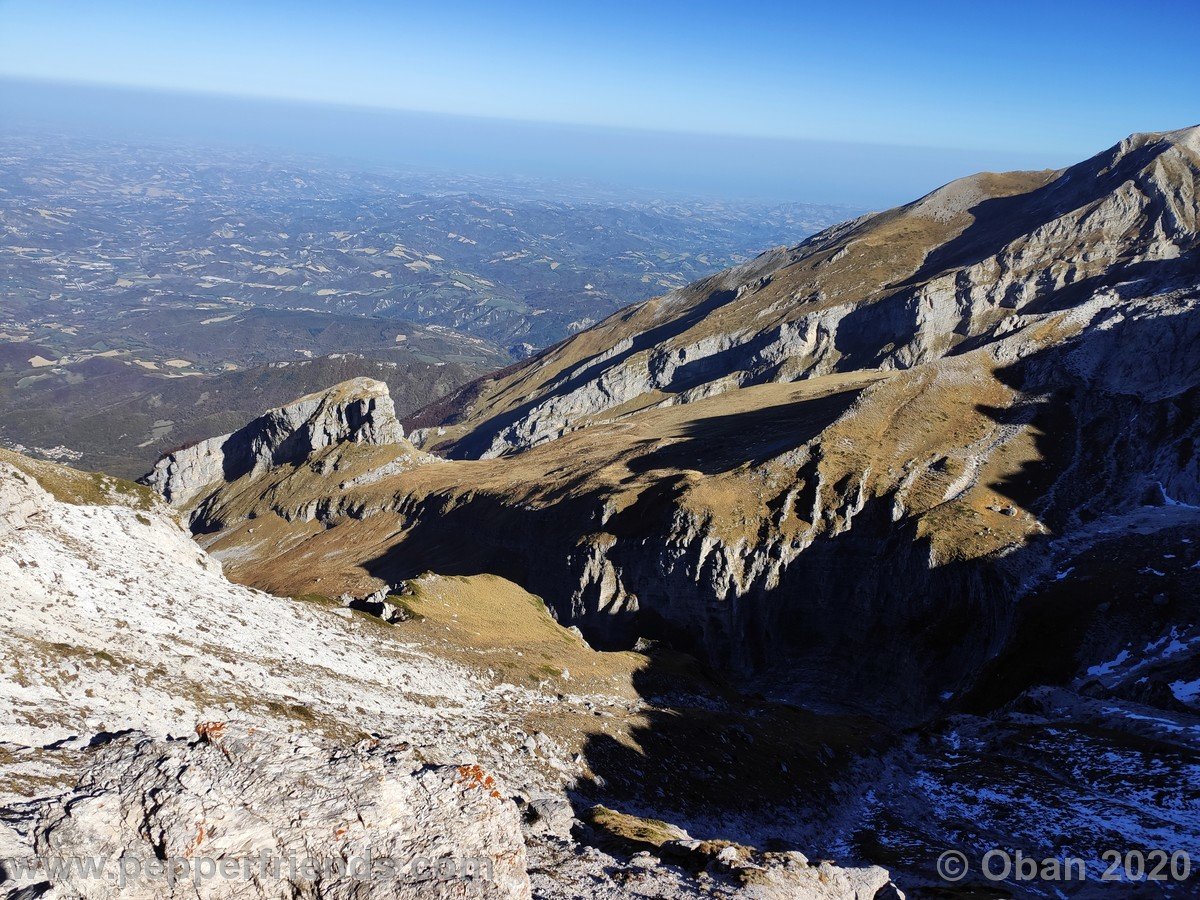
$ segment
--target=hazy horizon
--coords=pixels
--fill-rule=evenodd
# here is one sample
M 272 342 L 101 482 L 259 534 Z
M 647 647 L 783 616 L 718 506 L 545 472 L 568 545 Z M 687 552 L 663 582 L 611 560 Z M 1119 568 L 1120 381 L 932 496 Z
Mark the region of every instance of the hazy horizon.
M 1200 38 L 1200 17 L 1186 0 L 1146 0 L 1139 16 L 1166 24 L 1153 68 L 1144 73 L 1120 61 L 1132 59 L 1129 29 L 1114 27 L 1129 10 L 1120 0 L 1011 1 L 1000 11 L 989 5 L 933 2 L 903 6 L 858 0 L 836 6 L 783 0 L 665 0 L 652 4 L 623 0 L 603 4 L 495 3 L 478 0 L 436 4 L 351 0 L 332 5 L 305 0 L 175 2 L 56 0 L 0 0 L 0 76 L 183 90 L 518 120 L 758 138 L 940 148 L 1080 158 L 1115 135 L 1182 125 L 1196 115 L 1190 47 Z
M 654 4 L 617 0 L 605 4 L 493 3 L 477 0 L 430 4 L 345 0 L 335 6 L 303 0 L 177 2 L 0 0 L 0 115 L 144 137 L 227 143 L 393 165 L 426 166 L 472 174 L 592 180 L 620 188 L 722 198 L 831 203 L 878 208 L 906 202 L 955 178 L 985 170 L 1057 168 L 1090 156 L 1134 132 L 1173 129 L 1200 121 L 1188 48 L 1200 38 L 1200 18 L 1184 0 L 1146 0 L 1141 11 L 1169 24 L 1151 73 L 1115 63 L 1130 56 L 1128 30 L 1113 27 L 1127 9 L 1117 0 L 1048 4 L 1012 0 L 1000 14 L 988 5 L 935 2 L 901 7 L 864 0 L 838 6 L 781 0 L 666 0 Z
M 628 191 L 735 201 L 824 203 L 875 209 L 906 202 L 958 177 L 984 170 L 1056 168 L 1074 161 L 1059 154 L 1024 154 L 843 142 L 786 140 L 679 132 L 609 128 L 175 91 L 148 90 L 0 77 L 0 118 L 10 128 L 37 126 L 128 142 L 181 141 L 193 146 L 234 147 L 261 153 L 267 160 L 287 153 L 338 159 L 350 164 L 421 168 L 488 176 L 588 182 Z

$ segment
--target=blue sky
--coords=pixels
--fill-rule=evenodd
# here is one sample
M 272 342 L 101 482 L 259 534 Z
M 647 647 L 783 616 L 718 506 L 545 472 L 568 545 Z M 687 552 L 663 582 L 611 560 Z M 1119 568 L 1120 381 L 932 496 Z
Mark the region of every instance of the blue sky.
M 660 0 L 576 2 L 270 2 L 95 0 L 0 0 L 0 76 L 90 82 L 292 99 L 547 122 L 723 135 L 959 149 L 1013 156 L 1030 164 L 1058 165 L 1089 155 L 1133 131 L 1173 128 L 1200 121 L 1200 81 L 1194 60 L 1200 41 L 1200 4 L 1189 2 L 937 2 L 915 3 Z

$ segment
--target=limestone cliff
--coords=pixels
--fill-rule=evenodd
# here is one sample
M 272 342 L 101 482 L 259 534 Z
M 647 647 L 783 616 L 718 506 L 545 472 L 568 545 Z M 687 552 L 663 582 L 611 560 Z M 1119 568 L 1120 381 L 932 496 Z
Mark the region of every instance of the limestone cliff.
M 339 384 L 327 390 L 310 394 L 282 407 L 267 412 L 238 431 L 209 439 L 166 455 L 143 480 L 174 505 L 184 504 L 195 497 L 204 487 L 262 472 L 277 465 L 303 462 L 316 450 L 344 442 L 376 444 L 397 444 L 405 438 L 385 383 L 372 379 L 356 378 Z

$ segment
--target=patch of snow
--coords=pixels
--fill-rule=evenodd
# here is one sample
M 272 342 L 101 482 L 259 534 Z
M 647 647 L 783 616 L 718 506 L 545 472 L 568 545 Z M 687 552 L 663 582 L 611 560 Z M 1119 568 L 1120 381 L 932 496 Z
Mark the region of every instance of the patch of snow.
M 1200 510 L 1200 506 L 1197 506 L 1173 499 L 1167 493 L 1165 488 L 1161 482 L 1158 482 L 1157 485 L 1162 496 L 1163 501 L 1165 505 L 1179 507 L 1196 510 Z
M 1171 683 L 1170 687 L 1177 700 L 1184 703 L 1191 704 L 1200 701 L 1200 678 L 1190 682 L 1179 681 Z
M 1110 674 L 1113 670 L 1122 665 L 1129 659 L 1130 655 L 1129 650 L 1122 650 L 1115 659 L 1089 668 L 1086 674 L 1096 677 L 1102 677 Z

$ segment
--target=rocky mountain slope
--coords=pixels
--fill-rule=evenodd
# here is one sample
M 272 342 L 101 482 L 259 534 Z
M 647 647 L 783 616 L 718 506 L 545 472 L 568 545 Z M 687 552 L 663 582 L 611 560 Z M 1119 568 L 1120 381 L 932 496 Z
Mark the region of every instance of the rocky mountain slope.
M 578 751 L 594 732 L 629 741 L 630 723 L 651 712 L 632 685 L 650 660 L 641 654 L 599 654 L 550 619 L 541 601 L 502 579 L 425 577 L 380 602 L 273 596 L 226 581 L 219 562 L 200 549 L 151 490 L 0 451 L 0 569 L 5 627 L 0 640 L 0 897 L 139 897 L 494 898 L 623 897 L 630 882 L 659 897 L 846 898 L 872 896 L 889 882 L 880 868 L 841 869 L 794 853 L 761 852 L 726 842 L 700 842 L 685 832 L 604 808 L 572 807 L 577 789 L 598 776 Z M 362 441 L 391 438 L 383 403 L 374 426 L 352 432 Z M 373 860 L 383 874 L 367 879 L 357 868 Z
M 1194 128 L 1166 134 L 1137 135 L 1066 171 L 977 175 L 954 182 L 907 206 L 834 226 L 793 248 L 771 251 L 740 267 L 624 311 L 505 376 L 470 389 L 437 441 L 457 456 L 490 456 L 529 446 L 633 403 L 684 402 L 748 384 L 799 380 L 837 372 L 904 369 L 996 342 L 1019 331 L 1024 352 L 1066 336 L 1039 336 L 1034 325 L 1052 326 L 1067 318 L 1080 319 L 1166 282 L 1173 274 L 1194 275 L 1196 263 L 1196 178 L 1200 133 Z
M 838 719 L 860 714 L 908 736 L 889 742 L 888 784 L 859 771 L 860 803 L 822 831 L 830 846 L 928 878 L 935 848 L 1013 838 L 1031 821 L 1047 850 L 1196 841 L 1199 634 L 1195 630 L 1195 541 L 1200 539 L 1198 332 L 1200 328 L 1200 128 L 1136 136 L 1066 171 L 977 176 L 949 185 L 906 207 L 862 218 L 622 313 L 409 419 L 422 464 L 410 445 L 334 444 L 277 468 L 209 482 L 183 505 L 193 528 L 237 580 L 279 592 L 368 593 L 422 574 L 498 574 L 545 598 L 561 624 L 576 625 L 593 645 L 618 650 L 648 637 L 692 653 L 746 687 Z M 986 790 L 1016 797 L 1035 783 L 1047 799 L 1032 805 L 982 801 L 979 761 L 987 760 Z M 697 809 L 671 794 L 650 805 L 686 825 Z M 1139 774 L 1133 804 L 1115 797 L 1117 772 Z
M 640 633 L 672 633 L 723 667 L 752 672 L 783 655 L 785 670 L 838 648 L 809 636 L 796 660 L 792 622 L 818 613 L 835 637 L 837 622 L 887 638 L 899 609 L 908 628 L 946 617 L 950 595 L 987 618 L 1006 617 L 1011 590 L 1046 573 L 1050 536 L 1169 497 L 1183 503 L 1200 502 L 1192 445 L 1197 246 L 1195 186 L 1199 133 L 1136 137 L 1065 173 L 980 177 L 949 186 L 909 207 L 849 225 L 624 314 L 480 389 L 470 411 L 438 433 L 414 433 L 432 451 L 461 457 L 474 447 L 483 459 L 382 475 L 379 450 L 339 454 L 339 465 L 372 469 L 369 480 L 310 478 L 293 467 L 227 484 L 217 480 L 193 522 L 232 546 L 239 523 L 319 518 L 296 571 L 313 572 L 305 553 L 336 553 L 350 533 L 376 529 L 372 513 L 386 514 L 386 545 L 354 543 L 349 562 L 381 575 L 446 564 L 429 554 L 451 529 L 476 526 L 480 538 L 452 566 L 507 575 L 548 597 L 565 621 L 577 622 L 602 642 L 630 642 Z M 928 661 L 946 636 L 929 633 L 929 644 L 893 648 L 909 660 L 902 711 L 918 714 L 948 688 L 961 688 L 989 644 L 959 646 L 931 672 Z M 805 351 L 777 339 L 810 331 L 830 335 Z M 831 560 L 850 552 L 884 567 L 847 570 Z M 999 247 L 982 261 L 975 232 L 986 227 Z M 835 668 L 831 672 L 848 696 L 869 687 Z M 288 581 L 288 554 L 260 578 Z M 684 383 L 663 373 L 695 366 L 705 371 Z M 496 461 L 510 440 L 536 449 Z M 957 261 L 918 278 L 937 259 Z M 548 548 L 562 564 L 540 564 Z M 884 702 L 897 710 L 893 686 Z

